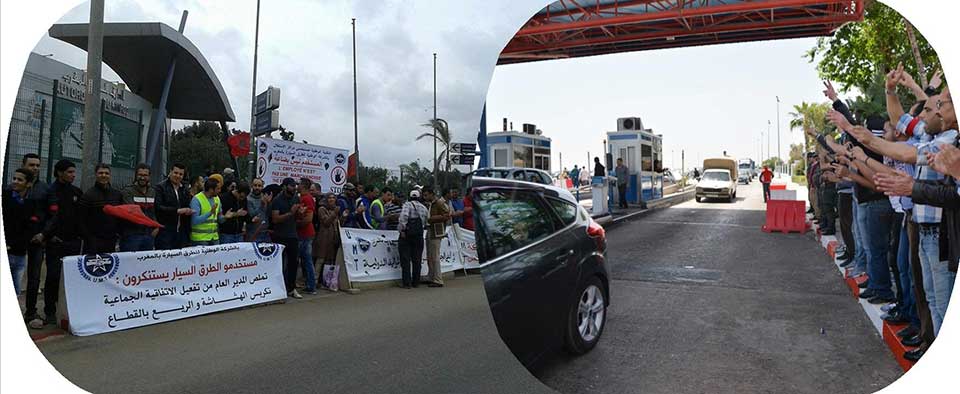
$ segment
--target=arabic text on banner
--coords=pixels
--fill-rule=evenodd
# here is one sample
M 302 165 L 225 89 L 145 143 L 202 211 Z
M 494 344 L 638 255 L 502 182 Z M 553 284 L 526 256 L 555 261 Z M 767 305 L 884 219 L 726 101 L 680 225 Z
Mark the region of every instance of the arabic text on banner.
M 202 246 L 160 251 L 129 252 L 67 257 L 63 259 L 64 286 L 71 331 L 76 335 L 83 336 L 126 329 L 284 299 L 286 295 L 282 272 L 282 245 L 267 243 L 236 243 L 212 246 Z
M 281 184 L 283 179 L 289 177 L 294 179 L 307 178 L 321 186 L 323 192 L 340 193 L 347 180 L 347 150 L 275 139 L 265 138 L 257 138 L 257 159 L 256 174 L 258 178 L 263 178 L 266 184 Z
M 341 228 L 341 240 L 345 266 L 350 280 L 357 282 L 369 282 L 391 280 L 397 280 L 401 278 L 401 273 L 398 242 L 399 231 L 370 230 L 347 228 Z M 464 268 L 459 245 L 453 226 L 447 228 L 447 237 L 441 241 L 440 253 L 441 271 L 448 272 Z M 426 246 L 422 258 L 423 266 L 422 275 L 427 275 Z
M 463 228 L 456 224 L 454 226 L 458 241 L 463 264 L 466 269 L 473 269 L 480 268 L 479 258 L 478 258 L 475 240 L 474 236 L 474 232 Z

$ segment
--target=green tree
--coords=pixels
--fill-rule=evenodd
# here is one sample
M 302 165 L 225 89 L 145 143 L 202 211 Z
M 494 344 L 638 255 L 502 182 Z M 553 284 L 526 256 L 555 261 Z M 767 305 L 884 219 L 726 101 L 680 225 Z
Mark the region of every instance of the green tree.
M 787 114 L 791 117 L 789 124 L 791 130 L 799 129 L 802 131 L 808 127 L 821 133 L 832 131 L 834 128 L 826 119 L 828 113 L 832 108 L 830 103 L 811 103 L 804 102 L 794 106 L 794 111 Z M 816 142 L 810 137 L 805 134 L 805 143 L 801 148 L 808 151 Z M 791 152 L 791 160 L 793 160 L 793 156 Z
M 778 157 L 774 157 L 764 160 L 761 164 L 761 166 L 766 166 L 772 170 L 783 163 L 782 159 Z
M 839 82 L 842 91 L 847 91 L 851 87 L 857 87 L 862 91 L 872 84 L 876 75 L 883 74 L 894 68 L 900 63 L 904 64 L 905 70 L 919 80 L 920 72 L 928 76 L 941 67 L 937 53 L 925 38 L 915 30 L 917 44 L 924 66 L 923 70 L 918 69 L 902 15 L 891 8 L 877 1 L 867 2 L 864 19 L 861 23 L 849 23 L 838 29 L 832 37 L 819 38 L 816 46 L 807 52 L 805 56 L 813 63 L 819 55 L 821 59 L 817 66 L 821 78 Z
M 450 131 L 446 121 L 442 119 L 431 119 L 426 123 L 420 126 L 431 128 L 433 131 L 421 134 L 415 140 L 420 140 L 424 138 L 435 138 L 437 143 L 441 145 L 442 151 L 438 152 L 437 161 L 439 163 L 445 163 L 444 168 L 449 172 L 451 168 L 451 164 L 449 160 L 448 150 L 452 141 Z
M 224 141 L 222 131 L 217 122 L 201 121 L 173 131 L 171 138 L 170 154 L 169 161 L 173 163 L 183 163 L 187 168 L 188 175 L 192 178 L 200 175 L 204 175 L 209 171 L 219 172 L 224 168 L 234 166 L 234 162 Z

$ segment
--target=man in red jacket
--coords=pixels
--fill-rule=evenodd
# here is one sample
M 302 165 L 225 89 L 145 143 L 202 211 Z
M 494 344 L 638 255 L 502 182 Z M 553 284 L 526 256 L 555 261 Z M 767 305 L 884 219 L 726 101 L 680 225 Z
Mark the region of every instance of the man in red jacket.
M 764 166 L 762 171 L 759 177 L 762 184 L 764 201 L 766 203 L 770 196 L 770 185 L 772 181 L 773 175 L 772 171 L 766 166 Z

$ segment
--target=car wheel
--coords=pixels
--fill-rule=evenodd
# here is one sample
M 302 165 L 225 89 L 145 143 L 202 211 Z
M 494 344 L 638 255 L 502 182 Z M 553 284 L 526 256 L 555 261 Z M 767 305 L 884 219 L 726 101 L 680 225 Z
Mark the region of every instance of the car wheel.
M 606 315 L 606 306 L 604 288 L 600 278 L 593 276 L 578 288 L 578 297 L 572 302 L 568 313 L 565 346 L 568 352 L 575 355 L 581 355 L 587 353 L 595 347 L 601 336 L 605 325 Z

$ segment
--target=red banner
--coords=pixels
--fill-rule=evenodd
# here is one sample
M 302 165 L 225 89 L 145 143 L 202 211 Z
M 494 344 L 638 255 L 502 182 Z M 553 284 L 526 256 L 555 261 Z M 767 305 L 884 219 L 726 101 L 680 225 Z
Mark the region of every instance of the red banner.
M 357 174 L 357 160 L 356 153 L 354 153 L 349 155 L 348 162 L 348 167 L 347 172 L 348 180 L 354 180 Z

